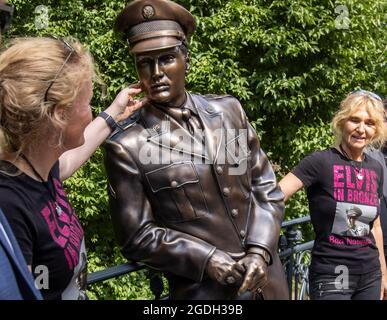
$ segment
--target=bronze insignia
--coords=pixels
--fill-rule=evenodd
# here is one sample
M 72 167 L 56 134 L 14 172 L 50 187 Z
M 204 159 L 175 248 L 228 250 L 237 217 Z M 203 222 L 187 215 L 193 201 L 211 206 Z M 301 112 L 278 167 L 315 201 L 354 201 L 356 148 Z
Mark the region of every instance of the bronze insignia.
M 153 7 L 150 5 L 146 5 L 148 6 L 144 6 L 142 10 L 142 14 L 145 19 L 149 19 L 155 15 L 155 11 Z

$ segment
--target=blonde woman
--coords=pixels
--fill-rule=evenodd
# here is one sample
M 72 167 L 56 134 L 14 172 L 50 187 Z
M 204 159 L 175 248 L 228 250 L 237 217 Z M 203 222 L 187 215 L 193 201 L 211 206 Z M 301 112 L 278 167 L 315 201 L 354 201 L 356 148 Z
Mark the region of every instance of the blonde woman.
M 342 300 L 379 299 L 381 295 L 381 287 L 387 287 L 382 236 L 379 217 L 383 183 L 382 167 L 378 162 L 364 153 L 365 146 L 372 144 L 382 144 L 385 138 L 383 105 L 380 97 L 371 92 L 360 90 L 351 93 L 343 100 L 332 122 L 332 127 L 336 138 L 334 147 L 315 152 L 305 158 L 288 174 L 279 183 L 286 200 L 301 188 L 306 188 L 312 222 L 316 236 L 312 256 L 309 282 L 311 299 Z M 356 218 L 349 223 L 348 215 L 352 212 L 356 212 Z M 348 233 L 348 230 L 361 230 L 361 233 Z
M 38 284 L 44 299 L 84 299 L 86 264 L 86 255 L 83 230 L 74 211 L 68 201 L 61 182 L 69 177 L 87 160 L 114 129 L 115 122 L 126 117 L 133 111 L 142 106 L 143 102 L 134 100 L 133 96 L 141 91 L 136 85 L 121 91 L 111 105 L 101 116 L 92 121 L 90 102 L 92 97 L 92 83 L 94 72 L 92 57 L 80 43 L 46 38 L 17 39 L 0 57 L 0 205 L 10 224 L 19 243 L 25 259 L 35 277 L 39 277 Z

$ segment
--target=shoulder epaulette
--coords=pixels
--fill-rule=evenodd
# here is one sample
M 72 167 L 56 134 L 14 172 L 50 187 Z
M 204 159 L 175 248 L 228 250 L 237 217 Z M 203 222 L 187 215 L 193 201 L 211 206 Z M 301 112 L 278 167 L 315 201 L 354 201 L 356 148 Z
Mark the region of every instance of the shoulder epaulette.
M 119 133 L 128 129 L 133 126 L 138 122 L 140 118 L 140 113 L 138 112 L 136 112 L 124 120 L 117 123 L 117 128 L 111 133 L 110 137 L 112 137 L 118 133 Z
M 233 97 L 231 95 L 227 94 L 220 95 L 212 94 L 207 94 L 205 95 L 201 95 L 205 98 L 211 100 L 215 100 L 229 97 Z

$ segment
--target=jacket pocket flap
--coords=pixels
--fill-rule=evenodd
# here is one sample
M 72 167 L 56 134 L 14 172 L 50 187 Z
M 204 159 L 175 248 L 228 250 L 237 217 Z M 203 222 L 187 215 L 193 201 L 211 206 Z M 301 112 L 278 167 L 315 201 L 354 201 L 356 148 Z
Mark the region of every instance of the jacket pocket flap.
M 149 184 L 153 192 L 155 193 L 161 190 L 178 188 L 186 184 L 199 182 L 199 178 L 195 168 L 192 162 L 185 162 L 181 163 L 174 163 L 168 166 L 157 169 L 149 172 L 145 174 Z

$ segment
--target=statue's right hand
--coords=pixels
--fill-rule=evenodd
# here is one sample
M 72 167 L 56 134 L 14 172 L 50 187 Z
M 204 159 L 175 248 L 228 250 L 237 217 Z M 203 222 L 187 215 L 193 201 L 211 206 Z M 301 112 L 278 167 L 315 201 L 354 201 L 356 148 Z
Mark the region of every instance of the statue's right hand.
M 239 264 L 235 261 L 227 254 L 223 251 L 216 249 L 210 258 L 207 265 L 206 270 L 208 276 L 212 279 L 224 285 L 231 285 L 241 283 L 243 280 L 245 269 L 242 265 Z

